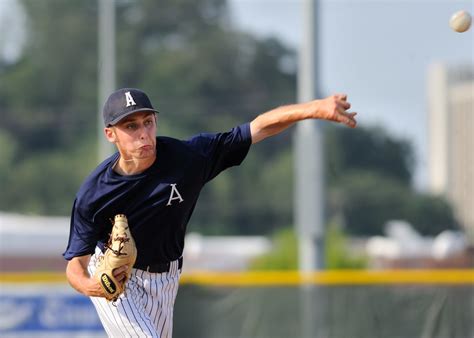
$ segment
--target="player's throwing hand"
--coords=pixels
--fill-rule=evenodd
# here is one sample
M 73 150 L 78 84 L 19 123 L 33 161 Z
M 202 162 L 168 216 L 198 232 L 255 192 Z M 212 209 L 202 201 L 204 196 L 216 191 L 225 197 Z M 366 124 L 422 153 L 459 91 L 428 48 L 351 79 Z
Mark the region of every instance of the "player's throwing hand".
M 352 128 L 355 128 L 357 124 L 355 117 L 358 114 L 355 112 L 349 112 L 346 110 L 350 109 L 351 105 L 347 100 L 347 94 L 336 94 L 321 100 L 317 100 L 310 102 L 315 115 L 314 118 L 323 119 L 340 123 L 342 123 Z

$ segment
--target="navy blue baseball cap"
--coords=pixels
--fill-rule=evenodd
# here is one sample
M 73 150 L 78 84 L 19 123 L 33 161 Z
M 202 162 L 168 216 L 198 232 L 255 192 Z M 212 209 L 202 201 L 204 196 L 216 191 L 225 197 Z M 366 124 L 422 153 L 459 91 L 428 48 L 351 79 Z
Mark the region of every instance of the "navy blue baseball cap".
M 149 111 L 157 113 L 159 112 L 153 107 L 149 98 L 143 91 L 133 88 L 122 88 L 112 93 L 105 102 L 103 109 L 103 118 L 105 126 L 112 126 L 116 124 L 125 117 L 140 111 Z

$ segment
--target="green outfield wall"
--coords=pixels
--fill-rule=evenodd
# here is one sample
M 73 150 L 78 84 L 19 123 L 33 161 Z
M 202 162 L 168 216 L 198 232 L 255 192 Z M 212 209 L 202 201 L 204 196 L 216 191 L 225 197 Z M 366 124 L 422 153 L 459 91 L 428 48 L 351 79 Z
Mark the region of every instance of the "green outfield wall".
M 403 271 L 331 271 L 302 275 L 296 272 L 209 273 L 183 274 L 175 308 L 174 321 L 174 338 L 258 338 L 298 337 L 305 338 L 322 337 L 333 338 L 470 338 L 474 337 L 474 270 L 407 270 Z M 55 273 L 11 274 L 0 274 L 0 291 L 2 285 L 28 289 L 35 285 L 48 285 L 53 288 L 57 285 L 64 289 L 65 285 L 64 275 Z M 71 289 L 68 294 L 83 298 Z M 92 326 L 91 332 L 100 336 L 99 332 Z M 75 303 L 69 299 L 69 304 Z

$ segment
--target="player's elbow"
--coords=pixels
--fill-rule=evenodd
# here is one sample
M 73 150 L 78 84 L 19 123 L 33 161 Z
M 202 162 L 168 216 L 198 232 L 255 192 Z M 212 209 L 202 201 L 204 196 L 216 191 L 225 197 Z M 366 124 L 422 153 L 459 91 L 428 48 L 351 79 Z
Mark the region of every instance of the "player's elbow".
M 253 120 L 250 124 L 250 129 L 252 141 L 252 145 L 253 144 L 257 143 L 270 136 L 269 129 L 267 125 L 262 121 L 261 114 L 260 116 Z
M 82 291 L 78 289 L 77 277 L 77 268 L 75 265 L 78 263 L 76 262 L 74 257 L 72 260 L 68 261 L 66 268 L 66 278 L 69 284 L 75 289 L 80 292 Z
M 85 294 L 84 285 L 84 281 L 90 277 L 87 271 L 87 267 L 90 256 L 83 256 L 81 257 L 75 257 L 68 262 L 66 268 L 66 278 L 69 284 L 76 290 L 81 293 Z

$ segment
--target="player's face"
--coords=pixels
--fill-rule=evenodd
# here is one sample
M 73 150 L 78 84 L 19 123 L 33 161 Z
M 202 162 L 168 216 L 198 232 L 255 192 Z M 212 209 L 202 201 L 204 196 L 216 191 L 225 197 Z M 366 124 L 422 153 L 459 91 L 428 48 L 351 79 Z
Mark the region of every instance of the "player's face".
M 156 132 L 157 128 L 156 123 L 156 117 L 154 113 L 146 112 L 138 112 L 125 118 L 111 128 L 106 128 L 106 134 L 109 141 L 115 143 L 121 155 L 127 158 L 144 159 L 154 157 L 156 152 Z

